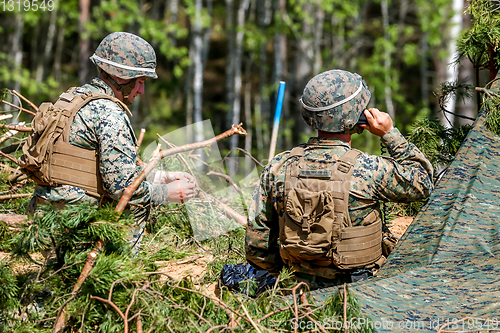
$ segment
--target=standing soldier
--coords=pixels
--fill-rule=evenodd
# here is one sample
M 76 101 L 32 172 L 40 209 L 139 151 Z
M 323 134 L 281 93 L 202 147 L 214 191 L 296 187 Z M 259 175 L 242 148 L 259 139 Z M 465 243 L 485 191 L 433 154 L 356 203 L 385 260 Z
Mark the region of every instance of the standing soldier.
M 300 101 L 303 107 L 302 116 L 308 125 L 318 130 L 318 137 L 311 137 L 308 142 L 276 156 L 263 171 L 259 186 L 255 191 L 246 233 L 246 258 L 252 265 L 276 275 L 286 266 L 293 271 L 296 280 L 305 282 L 313 289 L 364 279 L 382 264 L 392 248 L 391 235 L 382 222 L 379 201 L 408 202 L 423 200 L 429 196 L 433 188 L 431 164 L 415 146 L 407 141 L 394 126 L 390 116 L 374 108 L 365 110 L 371 95 L 360 75 L 341 70 L 330 70 L 314 77 L 307 83 Z M 381 138 L 391 157 L 374 156 L 351 148 L 351 134 L 361 133 L 364 129 Z
M 33 125 L 35 131 L 31 133 L 27 143 L 23 148 L 21 164 L 37 183 L 33 197 L 28 208 L 28 213 L 34 213 L 36 205 L 53 203 L 61 209 L 66 204 L 85 202 L 96 204 L 105 197 L 119 200 L 123 192 L 139 174 L 141 170 L 136 164 L 136 139 L 128 117 L 132 116 L 127 107 L 140 94 L 144 93 L 145 82 L 148 78 L 157 78 L 156 70 L 156 55 L 151 45 L 143 39 L 130 33 L 119 32 L 111 34 L 104 38 L 90 59 L 99 67 L 100 75 L 81 87 L 73 88 L 62 94 L 54 105 L 48 103 L 42 104 Z M 183 172 L 169 172 L 157 171 L 135 191 L 129 203 L 134 214 L 135 226 L 131 237 L 135 252 L 138 248 L 152 204 L 160 204 L 166 201 L 179 202 L 187 201 L 192 197 L 196 181 L 192 176 Z

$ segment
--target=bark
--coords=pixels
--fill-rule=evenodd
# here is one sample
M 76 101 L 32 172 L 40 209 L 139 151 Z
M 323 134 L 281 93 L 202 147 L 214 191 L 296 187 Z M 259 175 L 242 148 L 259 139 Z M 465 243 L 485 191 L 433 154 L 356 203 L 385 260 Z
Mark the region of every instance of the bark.
M 89 75 L 89 68 L 90 46 L 90 41 L 88 33 L 85 28 L 85 24 L 86 24 L 89 18 L 90 0 L 79 0 L 80 9 L 79 24 L 79 72 L 78 76 L 79 84 L 82 85 L 86 83 Z
M 27 215 L 7 214 L 0 214 L 0 222 L 2 222 L 6 224 L 11 227 L 21 227 L 26 224 L 32 224 L 30 223 L 32 222 L 27 220 Z
M 47 38 L 42 59 L 38 63 L 36 75 L 36 82 L 42 82 L 47 71 L 49 60 L 51 56 L 51 51 L 53 50 L 53 46 L 56 34 L 57 18 L 57 5 L 56 8 L 51 12 L 49 25 L 47 33 Z
M 386 107 L 387 107 L 387 112 L 393 120 L 395 117 L 395 112 L 393 103 L 392 99 L 391 76 L 391 59 L 392 55 L 388 47 L 385 47 L 384 52 L 384 58 L 385 80 L 385 91 L 384 91 Z M 387 45 L 391 42 L 388 32 L 389 26 L 389 17 L 388 4 L 387 0 L 381 0 L 381 6 L 383 19 L 384 35 Z
M 274 65 L 274 73 L 272 83 L 277 88 L 279 81 L 286 81 L 287 77 L 286 67 L 287 69 L 287 40 L 286 35 L 282 32 L 276 32 L 274 39 L 275 44 Z M 289 117 L 289 113 L 288 104 L 289 101 L 288 94 L 285 93 L 283 104 L 282 117 L 286 119 Z M 284 17 L 286 14 L 286 0 L 280 0 L 277 2 L 278 8 L 276 9 L 280 12 L 280 17 Z M 280 150 L 282 149 L 282 140 L 278 137 L 277 149 Z M 277 89 L 275 95 L 277 97 Z
M 460 61 L 459 72 L 459 81 L 468 84 L 474 85 L 476 83 L 474 82 L 475 72 L 472 63 L 468 59 L 464 58 Z M 476 94 L 473 94 L 473 97 L 464 99 L 460 102 L 456 104 L 455 111 L 457 113 L 474 119 L 477 115 L 475 106 L 475 102 L 474 98 Z M 469 29 L 471 25 L 471 18 L 469 13 L 464 13 L 462 21 L 462 25 L 463 29 Z M 467 124 L 471 124 L 471 121 L 457 116 L 455 123 L 460 126 Z M 468 0 L 464 0 L 464 7 L 467 5 L 466 2 Z
M 189 53 L 190 65 L 187 72 L 185 86 L 184 91 L 186 98 L 186 125 L 188 125 L 186 129 L 186 134 L 189 139 L 193 139 L 192 126 L 188 126 L 193 124 L 193 92 L 192 85 L 193 87 L 194 65 L 195 50 L 194 41 L 192 40 L 190 44 Z
M 450 82 L 457 81 L 458 77 L 458 65 L 452 64 L 457 58 L 457 53 L 456 42 L 462 27 L 462 14 L 464 6 L 463 0 L 453 0 L 452 3 L 453 16 L 450 24 L 451 28 L 447 37 L 447 47 L 448 55 L 444 64 L 446 72 L 445 77 L 445 81 Z M 442 117 L 441 122 L 443 126 L 448 127 L 452 126 L 454 122 L 454 115 L 447 113 L 446 117 Z M 449 96 L 448 100 L 446 104 L 446 109 L 451 112 L 455 112 L 455 107 L 456 101 L 455 96 Z M 449 122 L 445 119 L 448 118 Z
M 226 26 L 228 45 L 227 57 L 226 70 L 226 97 L 227 101 L 228 111 L 226 119 L 226 127 L 228 127 L 231 122 L 233 118 L 234 94 L 234 71 L 235 65 L 234 65 L 236 42 L 234 18 L 234 0 L 226 0 L 227 15 L 226 18 Z
M 195 126 L 195 134 L 194 138 L 197 142 L 203 140 L 203 132 L 201 128 L 202 116 L 202 101 L 203 79 L 203 73 L 202 52 L 203 46 L 201 26 L 202 24 L 202 0 L 196 0 L 195 7 L 195 20 L 193 41 L 194 45 L 194 70 L 193 93 L 193 115 Z M 199 124 L 200 128 L 197 128 Z
M 262 125 L 268 120 L 262 115 L 270 115 L 270 109 L 269 98 L 265 94 L 266 87 L 268 86 L 266 43 L 262 43 L 260 47 L 259 64 L 259 92 L 255 102 L 255 123 L 257 147 L 257 157 L 260 161 L 264 156 L 264 147 L 268 145 L 269 135 L 265 134 L 265 130 Z M 259 18 L 258 24 L 260 29 L 263 31 L 267 30 L 271 21 L 271 0 L 258 0 L 257 10 L 259 11 L 258 19 Z
M 17 14 L 15 20 L 15 30 L 14 35 L 12 41 L 11 54 L 10 59 L 13 59 L 13 67 L 15 70 L 14 81 L 10 83 L 14 88 L 14 90 L 21 91 L 21 70 L 23 55 L 23 34 L 24 22 L 23 15 Z M 18 103 L 17 99 L 14 99 L 14 105 Z
M 234 71 L 234 91 L 232 123 L 235 124 L 240 122 L 241 104 L 242 75 L 243 40 L 244 34 L 245 16 L 248 10 L 250 0 L 241 0 L 237 15 L 237 26 L 235 46 Z M 230 149 L 232 149 L 238 145 L 238 137 L 233 135 L 230 139 Z M 235 170 L 230 170 L 229 173 L 232 174 Z
M 429 83 L 428 85 L 429 75 L 428 67 L 429 65 L 427 59 L 429 49 L 427 33 L 424 33 L 420 42 L 420 48 L 422 56 L 422 60 L 420 65 L 421 81 L 421 92 L 423 104 L 423 108 L 430 108 L 429 95 Z
M 64 47 L 64 37 L 66 29 L 65 26 L 65 18 L 63 17 L 60 19 L 62 20 L 57 36 L 57 41 L 54 60 L 54 77 L 58 82 L 61 78 L 61 71 L 62 55 Z
M 246 77 L 247 81 L 245 85 L 244 94 L 244 103 L 245 117 L 246 127 L 248 128 L 247 135 L 245 138 L 245 150 L 249 153 L 251 153 L 252 146 L 253 132 L 253 125 L 251 107 L 252 91 L 251 76 L 252 65 L 252 61 L 248 61 L 246 64 Z M 251 158 L 247 155 L 245 158 L 245 175 L 249 175 L 253 168 L 251 167 L 253 166 Z

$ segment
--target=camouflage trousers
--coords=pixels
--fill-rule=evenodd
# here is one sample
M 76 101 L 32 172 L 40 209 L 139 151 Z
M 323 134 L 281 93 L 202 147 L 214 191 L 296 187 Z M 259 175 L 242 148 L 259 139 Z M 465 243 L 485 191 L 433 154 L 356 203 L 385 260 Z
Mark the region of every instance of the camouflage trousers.
M 128 237 L 131 248 L 131 254 L 134 258 L 138 254 L 144 233 L 146 224 L 150 214 L 150 205 L 146 206 L 137 206 L 131 207 L 131 212 L 134 217 L 134 225 L 130 229 L 129 237 Z M 48 204 L 49 202 L 37 196 L 33 196 L 28 205 L 27 210 L 27 214 L 31 216 L 43 213 L 43 211 L 37 208 L 38 206 Z M 64 209 L 67 203 L 61 202 L 52 202 L 53 206 L 59 209 Z

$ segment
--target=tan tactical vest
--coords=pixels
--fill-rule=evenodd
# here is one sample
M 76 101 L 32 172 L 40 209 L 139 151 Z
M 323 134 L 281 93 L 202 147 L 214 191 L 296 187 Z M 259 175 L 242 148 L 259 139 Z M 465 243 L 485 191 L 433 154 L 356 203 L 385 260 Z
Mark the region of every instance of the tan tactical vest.
M 335 163 L 330 168 L 325 169 L 323 164 L 318 163 L 314 164 L 304 162 L 304 145 L 293 148 L 287 160 L 296 159 L 287 165 L 285 180 L 285 202 L 284 213 L 280 218 L 280 254 L 285 263 L 295 271 L 309 272 L 314 271 L 315 275 L 327 278 L 333 278 L 340 269 L 350 269 L 368 267 L 381 259 L 382 251 L 381 245 L 382 239 L 382 222 L 378 213 L 374 211 L 365 218 L 361 226 L 352 227 L 348 209 L 348 203 L 351 177 L 356 160 L 362 152 L 352 149 L 348 151 Z
M 23 168 L 22 171 L 27 174 L 38 184 L 47 186 L 70 185 L 84 189 L 87 194 L 96 197 L 100 197 L 106 194 L 102 186 L 102 181 L 99 171 L 98 151 L 77 147 L 69 143 L 69 137 L 71 126 L 78 111 L 90 102 L 97 99 L 108 99 L 119 105 L 124 111 L 130 113 L 126 105 L 114 97 L 102 93 L 88 92 L 80 95 L 71 93 L 78 88 L 71 88 L 66 92 L 60 95 L 58 100 L 55 104 L 49 103 L 42 103 L 32 123 L 33 129 L 22 149 L 24 154 L 19 159 L 19 165 Z

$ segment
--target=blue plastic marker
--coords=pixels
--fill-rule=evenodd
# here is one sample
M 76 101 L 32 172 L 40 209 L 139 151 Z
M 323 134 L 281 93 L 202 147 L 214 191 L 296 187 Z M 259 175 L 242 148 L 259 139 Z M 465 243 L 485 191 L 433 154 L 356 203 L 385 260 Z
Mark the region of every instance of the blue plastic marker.
M 278 92 L 275 114 L 273 129 L 271 139 L 269 157 L 268 162 L 270 162 L 274 156 L 275 150 L 276 149 L 277 137 L 279 126 L 281 116 L 282 108 L 284 97 L 285 85 L 286 85 L 284 81 L 280 81 Z

